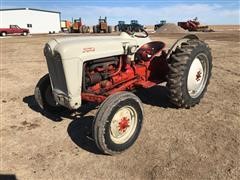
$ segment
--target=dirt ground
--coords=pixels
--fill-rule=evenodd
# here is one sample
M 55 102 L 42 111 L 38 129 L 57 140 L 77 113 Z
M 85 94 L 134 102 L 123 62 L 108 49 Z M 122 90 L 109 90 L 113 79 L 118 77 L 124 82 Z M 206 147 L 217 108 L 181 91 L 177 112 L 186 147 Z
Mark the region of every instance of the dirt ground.
M 85 107 L 73 114 L 58 116 L 43 114 L 34 100 L 33 93 L 36 84 L 40 77 L 47 73 L 47 68 L 43 53 L 44 43 L 55 36 L 48 35 L 38 35 L 26 37 L 12 37 L 1 39 L 1 65 L 0 69 L 1 75 L 1 125 L 0 129 L 1 137 L 1 160 L 0 179 L 8 176 L 22 180 L 37 179 L 157 179 L 240 179 L 240 70 L 240 36 L 239 31 L 227 31 L 229 32 L 199 33 L 200 37 L 208 42 L 212 49 L 213 59 L 213 69 L 211 81 L 207 92 L 199 105 L 190 109 L 177 109 L 170 105 L 166 95 L 168 90 L 161 86 L 138 92 L 144 104 L 145 116 L 143 128 L 137 141 L 131 148 L 122 154 L 115 156 L 108 156 L 100 154 L 91 138 L 91 124 L 96 110 L 87 111 L 92 107 Z M 164 41 L 170 46 L 182 34 L 154 34 L 151 39 Z

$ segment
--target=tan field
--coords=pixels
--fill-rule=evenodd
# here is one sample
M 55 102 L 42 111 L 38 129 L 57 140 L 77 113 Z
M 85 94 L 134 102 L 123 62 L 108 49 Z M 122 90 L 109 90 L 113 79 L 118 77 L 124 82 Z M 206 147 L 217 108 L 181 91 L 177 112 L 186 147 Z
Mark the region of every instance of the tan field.
M 240 33 L 240 25 L 210 25 L 209 27 L 215 30 L 216 31 L 239 31 Z
M 91 106 L 81 108 L 78 112 L 71 114 L 64 114 L 60 116 L 48 115 L 41 112 L 34 99 L 33 92 L 36 84 L 40 77 L 47 73 L 47 68 L 43 53 L 44 44 L 55 35 L 35 35 L 27 37 L 10 37 L 0 39 L 1 43 L 1 65 L 0 69 L 1 75 L 1 125 L 0 129 L 1 137 L 1 160 L 0 179 L 6 175 L 22 180 L 35 179 L 118 179 L 230 179 L 238 180 L 240 176 L 240 73 L 240 36 L 239 31 L 230 30 L 226 32 L 202 33 L 197 34 L 209 44 L 212 50 L 213 60 L 212 78 L 208 90 L 200 104 L 190 109 L 176 109 L 168 101 L 166 88 L 161 86 L 137 92 L 144 104 L 145 118 L 141 133 L 135 144 L 128 150 L 117 156 L 101 155 L 91 137 L 91 127 L 96 109 L 91 110 Z M 182 34 L 151 34 L 152 39 L 164 41 L 169 48 Z
M 234 31 L 239 31 L 240 34 L 240 25 L 209 25 L 209 28 L 214 30 L 214 31 L 218 32 L 231 31 L 229 32 Z M 145 26 L 146 29 L 150 31 L 153 31 L 154 30 L 154 26 L 152 25 L 149 25 Z

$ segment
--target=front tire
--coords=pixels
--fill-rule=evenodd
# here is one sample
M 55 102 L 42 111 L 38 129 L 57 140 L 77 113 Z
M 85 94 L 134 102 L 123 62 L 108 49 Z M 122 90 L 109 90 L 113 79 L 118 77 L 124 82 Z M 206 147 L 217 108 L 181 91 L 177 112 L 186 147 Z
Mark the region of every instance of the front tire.
M 26 36 L 29 34 L 27 32 L 22 32 L 24 33 L 21 35 Z
M 51 87 L 49 74 L 47 74 L 41 78 L 37 84 L 35 88 L 35 93 L 34 91 L 35 99 L 40 107 L 45 111 L 49 112 L 54 114 L 59 113 L 66 110 L 66 108 L 57 104 L 54 98 L 52 93 L 52 89 Z
M 103 153 L 111 155 L 117 154 L 122 152 L 132 146 L 136 140 L 140 132 L 142 126 L 143 116 L 143 109 L 142 104 L 140 100 L 137 96 L 132 93 L 128 92 L 118 92 L 108 97 L 100 106 L 95 118 L 93 131 L 95 141 L 98 147 Z
M 186 42 L 181 44 L 180 47 L 177 47 L 170 57 L 169 72 L 167 79 L 167 86 L 170 92 L 170 101 L 178 107 L 190 108 L 194 106 L 199 103 L 201 99 L 204 95 L 207 89 L 211 75 L 212 63 L 212 58 L 210 49 L 207 44 L 199 40 L 189 40 Z

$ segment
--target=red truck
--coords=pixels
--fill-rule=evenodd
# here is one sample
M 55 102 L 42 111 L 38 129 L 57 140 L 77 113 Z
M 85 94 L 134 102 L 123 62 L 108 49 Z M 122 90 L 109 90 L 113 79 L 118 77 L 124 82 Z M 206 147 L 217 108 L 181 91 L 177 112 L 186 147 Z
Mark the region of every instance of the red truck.
M 10 25 L 9 28 L 0 28 L 0 32 L 1 36 L 6 36 L 8 34 L 20 34 L 25 36 L 28 35 L 29 31 L 29 29 L 21 28 L 17 25 Z

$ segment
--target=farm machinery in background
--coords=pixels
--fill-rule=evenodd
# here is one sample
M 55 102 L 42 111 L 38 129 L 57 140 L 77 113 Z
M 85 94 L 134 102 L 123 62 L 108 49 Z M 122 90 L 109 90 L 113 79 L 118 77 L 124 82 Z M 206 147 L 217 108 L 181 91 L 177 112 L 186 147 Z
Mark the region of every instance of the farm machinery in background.
M 125 21 L 118 21 L 118 26 L 117 24 L 114 28 L 116 32 L 122 31 L 120 32 L 126 32 L 128 29 L 128 24 L 125 24 Z
M 71 21 L 67 20 L 62 20 L 61 23 L 61 31 L 64 32 L 70 32 L 71 31 L 72 23 Z
M 131 32 L 140 32 L 141 30 L 142 28 L 143 30 L 143 25 L 139 24 L 137 20 L 131 20 L 130 29 L 131 27 Z
M 112 33 L 112 27 L 110 26 L 108 26 L 107 19 L 107 17 L 104 18 L 100 18 L 102 17 L 100 16 L 98 24 L 93 26 L 93 33 L 102 33 L 100 32 L 108 33 Z
M 89 33 L 90 31 L 90 27 L 83 24 L 82 19 L 80 18 L 78 19 L 74 19 L 71 29 L 71 32 L 76 33 Z
M 178 26 L 179 26 L 184 29 L 190 31 L 206 32 L 214 32 L 214 30 L 209 28 L 209 26 L 202 26 L 198 20 L 197 16 L 196 18 L 192 19 L 194 20 L 189 20 L 185 22 L 178 22 Z
M 143 30 L 143 25 L 139 24 L 137 20 L 131 20 L 131 23 L 129 24 L 125 24 L 125 21 L 120 21 L 119 20 L 118 25 L 115 26 L 115 31 L 118 32 L 118 31 L 123 32 L 128 32 L 126 31 L 133 32 L 140 32 L 141 30 L 142 28 Z
M 89 33 L 90 31 L 90 27 L 83 24 L 82 20 L 80 17 L 79 19 L 75 19 L 71 21 L 65 20 L 61 21 L 61 30 L 64 32 L 79 33 Z
M 166 20 L 161 20 L 159 24 L 155 24 L 154 26 L 154 30 L 156 30 L 165 24 L 166 24 Z

